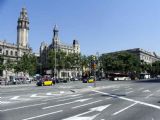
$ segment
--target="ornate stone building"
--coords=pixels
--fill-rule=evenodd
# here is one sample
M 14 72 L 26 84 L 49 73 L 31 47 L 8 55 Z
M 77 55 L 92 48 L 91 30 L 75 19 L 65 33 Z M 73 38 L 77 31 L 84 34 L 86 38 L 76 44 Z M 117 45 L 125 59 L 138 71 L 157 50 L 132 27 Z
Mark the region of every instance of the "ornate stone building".
M 59 50 L 60 50 L 67 53 L 67 54 L 70 53 L 75 53 L 79 54 L 80 52 L 80 46 L 77 40 L 73 40 L 73 44 L 72 45 L 68 45 L 61 42 L 59 38 L 59 33 L 58 35 L 59 31 L 57 25 L 55 25 L 53 31 L 53 35 L 52 42 L 49 46 L 47 43 L 43 42 L 41 43 L 40 50 L 40 60 L 41 64 L 44 64 L 42 65 L 47 66 L 47 52 L 48 52 L 53 49 L 54 50 L 58 51 Z M 58 76 L 59 78 L 64 77 L 72 77 L 77 76 L 77 75 L 79 72 L 79 68 L 74 68 L 76 69 L 69 70 L 65 70 L 59 71 Z
M 20 59 L 24 54 L 27 54 L 32 52 L 32 49 L 29 47 L 28 42 L 29 23 L 29 21 L 26 9 L 24 8 L 22 8 L 22 12 L 21 10 L 20 15 L 18 19 L 17 32 L 17 43 L 15 44 L 9 43 L 5 40 L 1 40 L 0 43 L 0 54 L 4 60 L 3 63 L 7 63 L 6 62 L 9 58 L 12 61 L 16 61 Z M 0 73 L 2 76 L 6 76 L 6 72 L 9 72 L 7 73 L 8 77 L 10 75 L 14 75 L 13 71 L 1 71 L 1 73 Z
M 140 60 L 149 64 L 150 64 L 156 61 L 160 61 L 160 56 L 159 56 L 154 52 L 150 52 L 140 48 L 133 48 L 135 49 L 131 49 L 119 51 L 108 53 L 107 54 L 115 53 L 122 52 L 127 52 L 135 54 L 139 59 Z

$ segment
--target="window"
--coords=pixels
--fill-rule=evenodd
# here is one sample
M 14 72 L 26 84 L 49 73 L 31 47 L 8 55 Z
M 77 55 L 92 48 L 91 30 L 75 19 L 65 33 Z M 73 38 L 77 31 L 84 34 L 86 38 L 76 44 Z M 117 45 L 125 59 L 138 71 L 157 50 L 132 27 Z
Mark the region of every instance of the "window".
M 13 51 L 10 51 L 10 55 L 13 55 Z
M 8 50 L 6 50 L 6 55 L 8 55 Z
M 17 56 L 17 51 L 15 51 L 15 56 Z
M 2 48 L 0 48 L 0 53 L 2 53 Z

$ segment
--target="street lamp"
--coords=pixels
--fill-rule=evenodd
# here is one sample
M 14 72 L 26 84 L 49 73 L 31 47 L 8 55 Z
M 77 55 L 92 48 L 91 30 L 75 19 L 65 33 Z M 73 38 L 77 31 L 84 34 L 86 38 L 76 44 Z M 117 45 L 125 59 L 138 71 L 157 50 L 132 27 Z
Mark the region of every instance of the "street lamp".
M 56 65 L 56 61 L 57 63 L 56 59 L 56 55 L 57 47 L 57 43 L 54 48 L 55 54 L 55 63 L 54 76 L 55 80 L 56 78 L 56 72 L 57 74 Z

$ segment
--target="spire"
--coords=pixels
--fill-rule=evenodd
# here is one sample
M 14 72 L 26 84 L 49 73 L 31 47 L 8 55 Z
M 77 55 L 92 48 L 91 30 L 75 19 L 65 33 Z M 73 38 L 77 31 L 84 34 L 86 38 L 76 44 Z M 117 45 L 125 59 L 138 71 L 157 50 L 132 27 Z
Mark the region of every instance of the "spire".
M 22 8 L 22 12 L 21 10 L 19 20 L 23 20 L 28 21 L 28 17 L 26 8 Z
M 58 28 L 57 23 L 54 27 L 54 32 L 58 32 L 59 31 Z
M 56 45 L 60 43 L 58 33 L 59 32 L 58 27 L 59 26 L 55 25 L 53 31 L 53 41 L 52 41 L 54 45 Z

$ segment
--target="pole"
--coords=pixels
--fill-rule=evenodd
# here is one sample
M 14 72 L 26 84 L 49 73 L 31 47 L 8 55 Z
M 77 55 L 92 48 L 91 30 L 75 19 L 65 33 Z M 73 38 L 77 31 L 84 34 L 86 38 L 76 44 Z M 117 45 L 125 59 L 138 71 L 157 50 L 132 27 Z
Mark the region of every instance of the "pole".
M 55 51 L 55 66 L 54 77 L 56 80 L 56 72 L 57 74 L 56 65 L 56 52 L 57 44 L 54 49 Z

